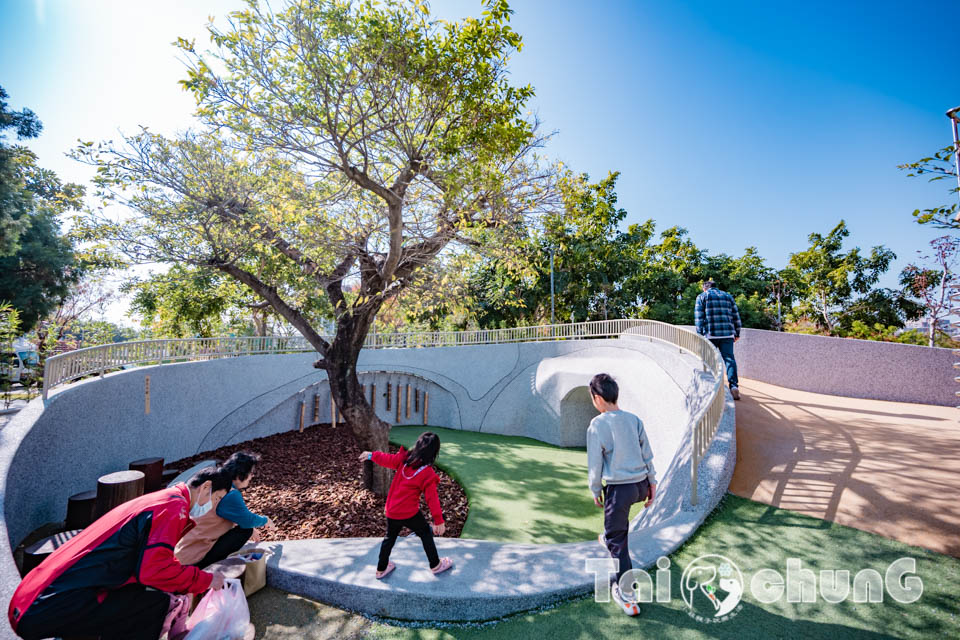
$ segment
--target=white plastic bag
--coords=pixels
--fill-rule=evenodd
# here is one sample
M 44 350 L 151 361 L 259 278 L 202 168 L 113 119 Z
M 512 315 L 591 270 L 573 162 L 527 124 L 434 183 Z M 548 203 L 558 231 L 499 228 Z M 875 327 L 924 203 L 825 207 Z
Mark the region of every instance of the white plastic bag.
M 227 579 L 222 589 L 209 591 L 201 600 L 187 622 L 190 631 L 184 640 L 243 640 L 250 621 L 248 606 L 239 579 Z

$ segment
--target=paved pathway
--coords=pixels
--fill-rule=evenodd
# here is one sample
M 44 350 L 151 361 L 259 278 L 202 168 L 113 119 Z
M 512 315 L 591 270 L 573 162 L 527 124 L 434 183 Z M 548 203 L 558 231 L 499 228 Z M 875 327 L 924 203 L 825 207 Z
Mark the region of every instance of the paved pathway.
M 9 407 L 6 406 L 4 402 L 0 399 L 0 429 L 7 425 L 20 410 L 27 405 L 27 400 L 15 400 L 10 403 Z
M 847 398 L 797 391 L 745 379 L 741 384 L 743 399 L 737 403 L 737 462 L 730 490 L 737 495 L 960 557 L 960 416 L 960 410 L 946 407 Z

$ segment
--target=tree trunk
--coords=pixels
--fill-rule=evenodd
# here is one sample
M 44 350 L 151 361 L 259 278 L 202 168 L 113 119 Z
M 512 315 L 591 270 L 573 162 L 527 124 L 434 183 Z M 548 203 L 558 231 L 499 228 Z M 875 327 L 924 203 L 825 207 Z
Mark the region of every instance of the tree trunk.
M 829 315 L 829 311 L 826 296 L 822 291 L 821 293 L 821 314 L 824 320 L 824 324 L 828 332 L 828 335 L 833 335 L 833 327 Z
M 387 451 L 390 425 L 379 418 L 364 395 L 357 374 L 357 362 L 375 310 L 363 316 L 345 314 L 338 319 L 336 335 L 324 360 L 331 392 L 340 413 L 361 447 L 370 451 Z M 364 474 L 364 486 L 380 496 L 386 495 L 392 477 L 388 470 L 374 465 L 372 471 L 368 468 Z
M 264 337 L 267 335 L 266 326 L 266 313 L 255 308 L 252 313 L 252 317 L 255 328 L 255 335 L 259 337 Z
M 928 346 L 932 347 L 935 346 L 936 319 L 937 318 L 931 316 L 931 322 L 930 327 L 928 331 Z

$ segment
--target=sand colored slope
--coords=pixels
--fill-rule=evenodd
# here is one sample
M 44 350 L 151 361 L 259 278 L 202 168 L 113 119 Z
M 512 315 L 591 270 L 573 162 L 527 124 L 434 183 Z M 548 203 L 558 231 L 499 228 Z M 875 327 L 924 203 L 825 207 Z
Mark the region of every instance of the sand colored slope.
M 878 534 L 960 558 L 960 410 L 944 407 L 847 398 L 797 391 L 745 379 L 740 386 L 744 397 L 737 405 L 737 463 L 729 491 L 737 495 Z

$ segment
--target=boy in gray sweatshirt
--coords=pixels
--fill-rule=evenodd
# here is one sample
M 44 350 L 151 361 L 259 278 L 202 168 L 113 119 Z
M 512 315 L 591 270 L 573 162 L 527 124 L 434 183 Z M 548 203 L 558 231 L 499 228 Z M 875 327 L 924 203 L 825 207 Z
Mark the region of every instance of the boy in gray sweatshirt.
M 593 377 L 590 383 L 590 391 L 594 407 L 601 413 L 591 421 L 587 431 L 587 451 L 590 488 L 597 506 L 604 508 L 604 532 L 599 537 L 600 542 L 619 563 L 616 582 L 612 587 L 613 598 L 628 615 L 638 615 L 639 607 L 631 601 L 634 594 L 620 591 L 619 579 L 632 568 L 628 545 L 629 512 L 632 504 L 647 500 L 647 507 L 654 498 L 656 482 L 652 451 L 641 420 L 634 414 L 620 410 L 617 404 L 619 393 L 618 385 L 610 375 L 602 373 Z

